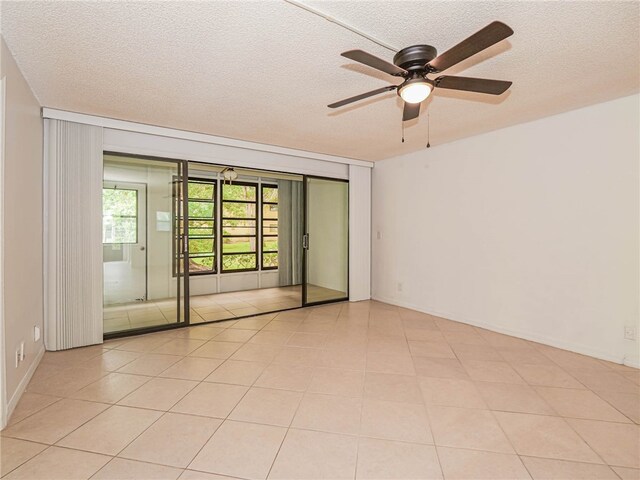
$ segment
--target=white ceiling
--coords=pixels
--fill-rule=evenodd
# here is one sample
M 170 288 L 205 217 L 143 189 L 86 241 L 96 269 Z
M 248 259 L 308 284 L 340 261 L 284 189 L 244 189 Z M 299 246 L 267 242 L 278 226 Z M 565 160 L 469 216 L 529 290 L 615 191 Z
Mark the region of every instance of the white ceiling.
M 394 53 L 325 19 L 281 0 L 264 1 L 156 2 L 2 2 L 2 35 L 43 106 L 366 160 L 379 160 L 424 148 L 426 141 L 426 115 L 406 124 L 406 143 L 401 143 L 401 102 L 393 92 L 338 110 L 328 110 L 326 104 L 391 83 L 398 80 L 339 56 L 340 52 L 360 48 L 390 61 Z M 515 30 L 514 36 L 445 72 L 514 81 L 511 91 L 500 97 L 440 90 L 427 102 L 431 120 L 431 145 L 435 145 L 640 91 L 640 3 L 611 1 L 596 2 L 490 1 L 303 1 L 397 48 L 420 43 L 432 44 L 442 52 L 492 21 L 501 19 Z

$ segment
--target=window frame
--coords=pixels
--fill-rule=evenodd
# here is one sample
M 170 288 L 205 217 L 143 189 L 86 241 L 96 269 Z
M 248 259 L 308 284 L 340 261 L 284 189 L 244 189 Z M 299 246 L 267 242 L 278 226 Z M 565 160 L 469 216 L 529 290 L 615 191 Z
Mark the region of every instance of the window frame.
M 224 180 L 220 180 L 221 185 L 220 194 L 220 273 L 238 273 L 245 272 L 260 271 L 261 264 L 259 262 L 260 247 L 259 243 L 260 239 L 258 224 L 259 226 L 260 214 L 259 209 L 261 202 L 258 196 L 261 191 L 258 182 L 240 181 L 235 181 L 227 184 Z M 225 235 L 223 231 L 225 220 L 253 220 L 255 223 L 254 235 L 243 234 L 241 235 Z M 224 238 L 246 238 L 255 238 L 255 252 L 242 252 L 224 253 Z M 224 190 L 225 186 L 249 186 L 255 188 L 256 194 L 254 201 L 236 200 L 224 200 Z M 251 218 L 224 217 L 224 206 L 225 202 L 230 203 L 234 203 L 251 204 L 255 205 L 255 217 Z M 234 269 L 230 270 L 224 268 L 224 256 L 236 256 L 238 255 L 255 255 L 255 268 Z
M 187 189 L 191 183 L 198 183 L 213 186 L 213 192 L 212 200 L 204 199 L 193 199 L 189 197 L 189 191 L 187 191 L 186 199 L 187 203 L 187 213 L 189 202 L 202 203 L 209 203 L 213 204 L 212 217 L 193 217 L 189 216 L 186 220 L 186 230 L 189 242 L 193 239 L 206 239 L 211 238 L 213 241 L 212 255 L 201 255 L 201 257 L 206 257 L 213 256 L 213 265 L 211 270 L 193 271 L 189 268 L 189 275 L 209 275 L 218 273 L 218 224 L 217 220 L 218 198 L 218 180 L 214 178 L 194 177 L 187 177 Z M 190 227 L 189 222 L 193 220 L 213 221 L 213 234 L 201 236 L 192 237 L 189 231 Z M 192 257 L 191 249 L 188 247 L 187 256 L 187 264 L 190 268 L 190 260 Z M 199 258 L 197 255 L 192 258 Z
M 264 253 L 278 253 L 278 249 L 264 251 L 264 238 L 278 238 L 279 232 L 275 234 L 264 234 L 264 224 L 265 220 L 264 215 L 264 205 L 279 205 L 279 190 L 277 184 L 261 183 L 260 188 L 260 202 L 261 206 L 260 211 L 260 264 L 261 270 L 269 271 L 278 269 L 280 265 L 264 267 Z M 270 188 L 278 190 L 278 202 L 264 202 L 264 188 Z M 279 219 L 279 210 L 277 210 L 276 223 Z M 266 220 L 274 221 L 271 218 Z

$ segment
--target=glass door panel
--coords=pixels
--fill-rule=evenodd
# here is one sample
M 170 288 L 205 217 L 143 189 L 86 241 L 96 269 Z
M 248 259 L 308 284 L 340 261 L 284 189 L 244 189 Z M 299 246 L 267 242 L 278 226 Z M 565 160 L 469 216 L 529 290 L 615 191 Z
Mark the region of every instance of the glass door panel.
M 304 238 L 305 258 L 305 278 L 303 293 L 305 305 L 315 304 L 346 299 L 348 295 L 348 182 L 340 180 L 312 177 L 305 177 L 305 228 L 306 234 Z
M 167 328 L 186 321 L 184 295 L 184 257 L 183 250 L 186 243 L 182 235 L 183 202 L 182 197 L 182 162 L 132 157 L 116 154 L 104 154 L 103 192 L 103 264 L 104 286 L 104 329 L 105 335 L 128 331 Z

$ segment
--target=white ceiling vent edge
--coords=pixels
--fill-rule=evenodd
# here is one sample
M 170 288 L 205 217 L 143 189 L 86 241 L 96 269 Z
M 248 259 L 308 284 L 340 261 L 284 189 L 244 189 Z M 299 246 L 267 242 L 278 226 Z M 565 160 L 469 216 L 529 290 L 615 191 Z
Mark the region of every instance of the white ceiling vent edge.
M 180 139 L 233 147 L 297 157 L 350 165 L 354 165 L 373 168 L 374 163 L 369 161 L 331 155 L 277 146 L 200 133 L 121 120 L 43 107 L 42 112 L 42 118 L 62 120 L 114 129 Z

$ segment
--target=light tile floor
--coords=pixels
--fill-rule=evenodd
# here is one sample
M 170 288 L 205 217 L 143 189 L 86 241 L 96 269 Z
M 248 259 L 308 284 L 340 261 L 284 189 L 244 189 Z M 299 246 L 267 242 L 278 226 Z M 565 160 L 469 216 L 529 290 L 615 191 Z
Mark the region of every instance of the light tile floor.
M 102 345 L 46 354 L 2 435 L 2 477 L 15 479 L 86 478 L 101 479 L 384 479 L 640 479 L 640 374 L 638 370 L 381 303 L 359 302 L 308 308 L 111 341 Z

